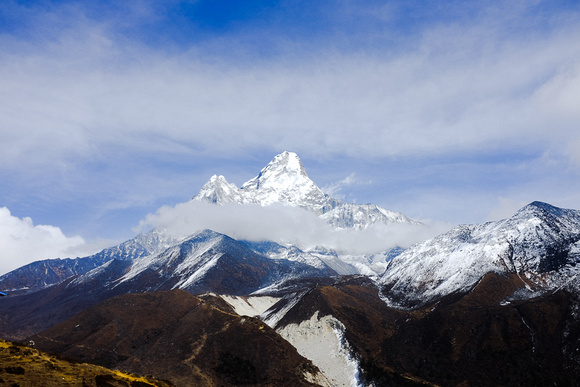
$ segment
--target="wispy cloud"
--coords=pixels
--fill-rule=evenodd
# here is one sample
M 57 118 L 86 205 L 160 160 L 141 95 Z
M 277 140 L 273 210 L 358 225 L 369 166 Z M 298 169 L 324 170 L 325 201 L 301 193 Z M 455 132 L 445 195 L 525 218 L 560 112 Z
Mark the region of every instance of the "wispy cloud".
M 256 148 L 271 148 L 274 143 L 300 152 L 376 156 L 427 155 L 466 151 L 474 152 L 518 146 L 524 148 L 561 147 L 580 136 L 571 123 L 578 120 L 580 113 L 574 109 L 580 80 L 578 63 L 580 51 L 574 41 L 580 30 L 577 23 L 567 23 L 532 39 L 521 35 L 505 35 L 495 22 L 480 20 L 474 25 L 457 24 L 425 30 L 419 46 L 397 56 L 323 52 L 317 59 L 268 61 L 240 65 L 227 59 L 209 63 L 195 51 L 174 55 L 145 48 L 115 37 L 113 30 L 92 25 L 90 20 L 80 18 L 76 28 L 59 30 L 57 38 L 45 45 L 4 38 L 0 66 L 2 77 L 2 129 L 9 133 L 1 147 L 2 165 L 15 167 L 24 164 L 45 165 L 47 160 L 73 164 L 77 158 L 102 158 L 104 149 L 114 144 L 132 152 L 172 152 L 185 145 L 211 154 L 217 148 L 230 152 Z
M 195 201 L 191 201 L 173 206 L 164 206 L 146 217 L 135 231 L 144 231 L 152 227 L 164 229 L 177 235 L 186 236 L 207 228 L 230 236 L 234 238 L 259 241 L 270 240 L 293 245 L 306 249 L 318 246 L 323 246 L 355 254 L 374 253 L 387 250 L 396 246 L 405 247 L 437 234 L 448 227 L 440 224 L 429 227 L 398 224 L 376 224 L 364 230 L 342 229 L 334 229 L 314 214 L 300 208 L 282 205 L 267 206 L 230 204 L 221 206 Z
M 343 195 L 340 193 L 343 187 L 347 187 L 353 185 L 356 180 L 355 173 L 352 173 L 345 178 L 340 180 L 321 187 L 321 190 L 326 194 L 332 197 L 342 199 Z

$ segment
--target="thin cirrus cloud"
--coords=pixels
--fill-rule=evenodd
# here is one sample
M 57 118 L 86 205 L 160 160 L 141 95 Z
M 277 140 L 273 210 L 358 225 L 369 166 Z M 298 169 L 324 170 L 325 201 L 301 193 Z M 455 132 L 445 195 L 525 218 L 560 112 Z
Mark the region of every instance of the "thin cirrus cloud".
M 130 151 L 141 152 L 132 141 L 141 135 L 145 150 L 158 151 L 158 137 L 210 153 L 219 148 L 229 151 L 244 149 L 271 148 L 273 143 L 312 154 L 322 148 L 328 154 L 385 156 L 430 155 L 461 151 L 482 152 L 482 148 L 559 146 L 579 137 L 570 124 L 580 114 L 573 107 L 577 94 L 579 50 L 574 42 L 580 28 L 570 23 L 531 40 L 524 36 L 506 36 L 484 20 L 473 26 L 434 27 L 425 31 L 416 47 L 393 57 L 374 54 L 325 51 L 321 49 L 320 56 L 238 63 L 227 58 L 209 64 L 194 50 L 176 55 L 115 39 L 111 30 L 78 26 L 81 36 L 75 37 L 76 30 L 60 32 L 65 36 L 45 47 L 25 42 L 2 60 L 3 130 L 12 133 L 2 145 L 2 163 L 16 165 L 24 161 L 42 163 L 50 159 L 73 163 L 75 158 L 99 158 L 99 148 L 116 143 Z M 552 123 L 552 130 L 545 130 L 546 123 Z M 54 146 L 43 146 L 52 138 Z
M 255 1 L 246 9 L 230 9 L 215 19 L 201 20 L 212 8 L 199 9 L 205 2 L 95 2 L 91 7 L 81 2 L 32 2 L 26 7 L 9 0 L 0 6 L 0 12 L 9 22 L 0 31 L 0 178 L 4 183 L 1 205 L 18 206 L 18 200 L 33 201 L 41 190 L 43 202 L 59 214 L 64 201 L 82 203 L 89 214 L 120 206 L 135 212 L 145 196 L 151 204 L 186 184 L 173 183 L 228 160 L 255 161 L 255 154 L 272 156 L 283 150 L 297 151 L 301 157 L 319 161 L 317 175 L 322 176 L 340 161 L 372 159 L 374 166 L 355 173 L 375 182 L 388 179 L 376 165 L 394 159 L 403 171 L 412 158 L 414 166 L 439 162 L 441 176 L 424 176 L 423 182 L 452 181 L 446 188 L 401 178 L 386 188 L 403 192 L 398 210 L 421 209 L 419 217 L 435 219 L 444 212 L 454 221 L 477 209 L 479 218 L 501 216 L 515 203 L 565 197 L 570 208 L 578 201 L 577 168 L 580 162 L 580 109 L 576 109 L 580 91 L 580 15 L 575 5 L 566 9 L 557 1 L 472 3 L 445 1 L 423 6 L 404 1 L 327 4 L 277 2 L 266 7 Z M 493 176 L 476 188 L 447 178 L 458 174 L 455 163 L 468 155 L 475 166 L 461 167 L 464 177 L 493 164 Z M 175 164 L 192 172 L 171 174 L 173 180 L 155 186 L 153 194 L 144 194 L 149 182 L 165 181 Z M 362 183 L 346 179 L 334 187 L 328 181 L 320 183 L 341 194 Z M 108 218 L 106 214 L 88 219 L 79 217 L 76 226 Z M 114 228 L 123 215 L 114 215 L 101 229 Z M 524 183 L 514 177 L 518 172 L 534 181 Z M 525 161 L 515 168 L 507 156 Z M 529 172 L 540 162 L 542 174 Z M 196 178 L 201 183 L 210 175 Z

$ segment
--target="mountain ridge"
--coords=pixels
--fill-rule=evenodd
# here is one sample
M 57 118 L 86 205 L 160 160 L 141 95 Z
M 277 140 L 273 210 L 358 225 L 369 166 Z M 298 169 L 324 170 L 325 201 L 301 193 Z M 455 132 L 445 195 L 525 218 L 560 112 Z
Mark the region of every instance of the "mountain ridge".
M 419 305 L 455 291 L 467 291 L 487 273 L 492 272 L 502 274 L 513 273 L 518 275 L 527 285 L 529 296 L 546 289 L 557 288 L 580 269 L 575 266 L 580 260 L 580 211 L 559 208 L 542 202 L 532 202 L 515 213 L 512 217 L 498 221 L 474 225 L 460 225 L 447 232 L 429 240 L 416 244 L 403 252 L 392 260 L 378 282 L 383 288 L 386 300 L 390 302 L 403 302 L 402 306 L 410 306 Z
M 373 204 L 363 204 L 345 203 L 326 194 L 309 178 L 301 161 L 296 153 L 286 151 L 275 156 L 271 162 L 255 177 L 246 182 L 239 188 L 228 182 L 223 175 L 213 175 L 197 194 L 190 200 L 203 201 L 220 205 L 229 203 L 246 204 L 257 204 L 261 206 L 267 206 L 276 203 L 299 207 L 314 213 L 336 228 L 345 228 L 364 229 L 375 223 L 398 223 L 419 225 L 423 224 L 399 212 L 388 210 Z
M 64 322 L 30 338 L 38 348 L 53 352 L 84 362 L 93 362 L 101 365 L 133 372 L 154 374 L 179 386 L 203 385 L 208 386 L 259 385 L 264 386 L 315 386 L 314 380 L 323 382 L 324 378 L 310 361 L 300 356 L 292 346 L 280 338 L 273 330 L 257 319 L 224 312 L 202 299 L 181 290 L 166 291 L 121 295 L 109 299 L 92 307 Z

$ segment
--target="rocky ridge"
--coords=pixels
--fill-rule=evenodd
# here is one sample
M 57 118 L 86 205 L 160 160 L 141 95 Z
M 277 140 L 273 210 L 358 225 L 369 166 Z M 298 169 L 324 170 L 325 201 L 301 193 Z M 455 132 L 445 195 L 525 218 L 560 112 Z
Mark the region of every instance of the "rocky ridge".
M 345 203 L 326 194 L 309 178 L 301 161 L 296 153 L 286 151 L 278 155 L 254 178 L 246 182 L 239 188 L 228 182 L 224 176 L 213 175 L 192 200 L 204 201 L 220 205 L 229 203 L 246 204 L 255 204 L 263 206 L 279 203 L 299 207 L 317 214 L 335 228 L 347 228 L 364 229 L 375 223 L 394 223 L 421 224 L 399 212 L 391 211 L 372 204 L 360 204 Z
M 534 202 L 519 210 L 514 216 L 504 220 L 477 225 L 462 225 L 430 240 L 414 245 L 393 259 L 378 282 L 382 286 L 385 300 L 393 304 L 407 307 L 421 305 L 451 293 L 468 291 L 488 273 L 517 274 L 528 292 L 520 291 L 519 296 L 531 297 L 542 292 L 556 289 L 572 282 L 580 272 L 580 226 L 580 211 L 558 208 L 542 202 Z

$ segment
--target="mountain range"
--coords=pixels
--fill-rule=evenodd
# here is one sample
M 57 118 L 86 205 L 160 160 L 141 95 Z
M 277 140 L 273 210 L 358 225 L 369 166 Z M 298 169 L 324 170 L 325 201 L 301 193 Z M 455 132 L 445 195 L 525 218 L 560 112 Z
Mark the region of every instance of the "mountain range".
M 182 237 L 158 228 L 87 258 L 38 261 L 0 277 L 0 287 L 9 295 L 0 299 L 0 331 L 6 339 L 32 341 L 39 349 L 136 373 L 150 372 L 177 385 L 321 385 L 325 386 L 444 385 L 572 385 L 580 373 L 580 292 L 578 281 L 580 254 L 580 212 L 534 201 L 507 219 L 475 225 L 462 225 L 406 249 L 386 250 L 370 256 L 348 257 L 322 246 L 307 250 L 274 241 L 237 240 L 209 229 Z M 221 176 L 213 176 L 191 200 L 217 205 L 281 205 L 297 207 L 315 214 L 335 228 L 362 231 L 377 224 L 399 223 L 427 227 L 405 215 L 375 206 L 346 203 L 324 194 L 308 177 L 298 155 L 287 151 L 275 157 L 258 175 L 238 188 Z
M 378 282 L 383 288 L 387 301 L 397 302 L 402 306 L 413 306 L 426 303 L 453 292 L 469 291 L 485 274 L 492 272 L 504 275 L 516 274 L 526 290 L 513 297 L 530 297 L 565 286 L 575 286 L 580 270 L 580 237 L 580 211 L 558 208 L 543 202 L 534 202 L 519 210 L 514 216 L 503 220 L 477 225 L 462 225 L 430 240 L 414 245 L 392 260 Z
M 257 204 L 261 206 L 266 206 L 277 203 L 298 207 L 317 214 L 335 228 L 345 228 L 364 229 L 375 223 L 393 223 L 422 224 L 399 212 L 391 211 L 372 204 L 361 204 L 345 203 L 326 194 L 309 178 L 301 161 L 296 153 L 286 151 L 278 155 L 254 178 L 246 182 L 239 188 L 228 182 L 224 176 L 213 175 L 192 200 L 205 201 L 220 205 L 228 203 L 249 204 Z

